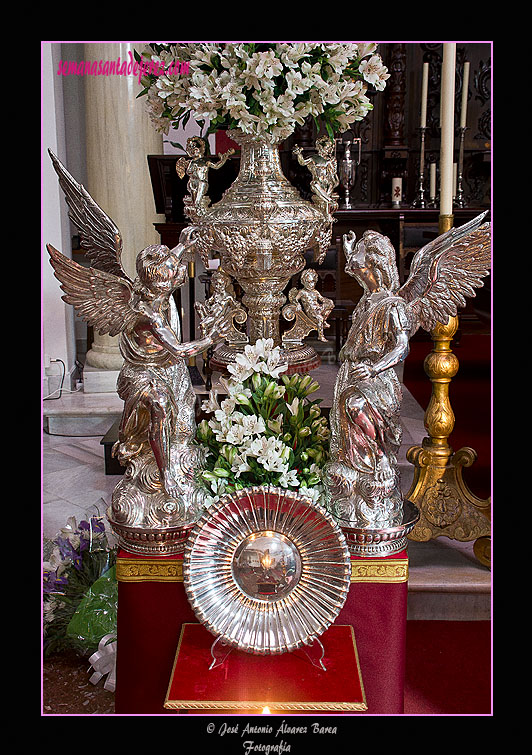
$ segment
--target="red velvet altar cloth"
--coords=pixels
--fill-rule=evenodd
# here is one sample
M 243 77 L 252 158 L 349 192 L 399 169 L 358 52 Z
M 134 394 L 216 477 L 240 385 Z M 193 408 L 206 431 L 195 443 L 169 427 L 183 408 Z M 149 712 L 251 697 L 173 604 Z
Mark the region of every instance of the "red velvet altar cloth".
M 182 578 L 182 557 L 143 557 L 120 551 L 117 560 L 118 598 L 115 712 L 119 714 L 159 714 L 176 712 L 163 708 L 182 626 L 186 623 L 199 623 L 187 600 Z M 346 602 L 335 622 L 336 625 L 351 625 L 354 631 L 368 714 L 398 714 L 403 712 L 408 564 L 406 551 L 383 558 L 352 558 L 351 586 Z
M 195 712 L 260 714 L 267 708 L 270 713 L 335 712 L 353 712 L 366 710 L 364 691 L 359 668 L 354 632 L 351 626 L 332 625 L 320 638 L 323 648 L 323 669 L 310 660 L 321 658 L 322 650 L 313 646 L 278 655 L 254 655 L 225 647 L 220 648 L 219 664 L 211 669 L 213 636 L 202 624 L 183 624 L 165 704 L 166 708 Z

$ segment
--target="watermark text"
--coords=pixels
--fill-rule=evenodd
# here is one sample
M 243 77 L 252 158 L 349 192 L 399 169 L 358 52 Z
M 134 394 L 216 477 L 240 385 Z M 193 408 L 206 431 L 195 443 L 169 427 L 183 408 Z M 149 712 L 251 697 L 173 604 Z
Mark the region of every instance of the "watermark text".
M 166 65 L 163 61 L 149 60 L 136 61 L 132 54 L 128 51 L 129 60 L 121 60 L 120 56 L 115 60 L 74 61 L 60 60 L 58 68 L 57 75 L 69 76 L 74 75 L 109 76 L 113 75 L 132 76 L 137 77 L 140 85 L 142 77 L 149 75 L 161 76 L 166 75 L 188 75 L 190 71 L 190 61 L 173 61 Z

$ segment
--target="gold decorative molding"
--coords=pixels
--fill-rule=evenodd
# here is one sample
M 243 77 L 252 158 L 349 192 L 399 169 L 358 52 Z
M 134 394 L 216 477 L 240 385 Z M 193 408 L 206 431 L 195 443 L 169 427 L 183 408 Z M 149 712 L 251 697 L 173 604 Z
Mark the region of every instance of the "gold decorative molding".
M 117 581 L 122 582 L 143 582 L 147 581 L 158 582 L 183 582 L 183 562 L 181 559 L 117 558 L 116 565 L 116 571 Z
M 361 583 L 365 582 L 378 583 L 400 583 L 408 581 L 408 559 L 389 559 L 368 558 L 351 562 L 351 583 Z
M 116 558 L 116 574 L 118 582 L 183 582 L 183 559 Z M 408 559 L 375 559 L 354 560 L 351 563 L 351 583 L 369 582 L 374 583 L 399 583 L 408 581 Z
M 203 710 L 207 709 L 220 710 L 256 710 L 260 712 L 266 707 L 273 708 L 275 713 L 287 711 L 333 711 L 338 712 L 367 711 L 367 706 L 364 702 L 352 703 L 332 702 L 308 703 L 259 701 L 242 701 L 236 700 L 218 701 L 175 700 L 177 701 L 166 701 L 163 707 L 167 709 L 178 709 Z
M 408 449 L 407 458 L 415 467 L 412 485 L 406 496 L 420 510 L 420 518 L 408 536 L 413 541 L 427 541 L 443 535 L 461 541 L 477 540 L 474 547 L 475 555 L 483 565 L 490 566 L 491 508 L 491 499 L 480 499 L 470 491 L 462 476 L 462 468 L 471 466 L 478 456 L 472 448 L 465 447 L 454 453 L 448 442 L 448 438 L 454 428 L 455 418 L 449 399 L 449 383 L 458 371 L 458 360 L 450 348 L 450 343 L 458 327 L 458 317 L 451 317 L 446 325 L 437 325 L 431 333 L 434 344 L 433 351 L 425 358 L 424 369 L 432 384 L 432 395 L 425 414 L 425 426 L 430 436 L 423 439 L 421 446 L 414 446 Z

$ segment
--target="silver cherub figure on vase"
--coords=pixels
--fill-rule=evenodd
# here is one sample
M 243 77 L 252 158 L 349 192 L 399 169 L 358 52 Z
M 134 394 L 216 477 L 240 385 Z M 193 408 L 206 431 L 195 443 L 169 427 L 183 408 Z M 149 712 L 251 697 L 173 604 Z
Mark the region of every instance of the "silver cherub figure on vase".
M 400 417 L 402 390 L 395 369 L 408 355 L 410 339 L 420 326 L 430 332 L 437 323 L 446 323 L 483 282 L 490 269 L 491 223 L 483 223 L 485 212 L 459 228 L 452 228 L 419 250 L 413 259 L 409 279 L 400 287 L 395 251 L 389 239 L 375 231 L 366 231 L 357 243 L 352 230 L 342 238 L 347 263 L 345 270 L 359 282 L 364 291 L 353 315 L 352 325 L 340 355 L 341 364 L 336 380 L 330 417 L 330 460 L 326 463 L 324 479 L 328 506 L 344 529 L 357 530 L 363 543 L 365 532 L 400 529 L 404 515 L 397 458 L 402 436 Z M 367 555 L 379 555 L 385 551 L 378 547 L 367 551 Z
M 328 214 L 332 215 L 338 207 L 338 196 L 334 191 L 339 182 L 335 152 L 336 148 L 335 141 L 327 136 L 317 138 L 316 145 L 317 152 L 305 158 L 301 147 L 295 145 L 292 151 L 301 166 L 306 166 L 311 174 L 312 178 L 310 186 L 313 196 L 313 202 L 322 207 Z
M 117 390 L 124 403 L 118 438 L 112 452 L 127 469 L 115 489 L 107 515 L 122 547 L 134 552 L 150 554 L 168 554 L 182 550 L 183 529 L 195 522 L 208 502 L 195 480 L 195 471 L 204 464 L 204 450 L 195 443 L 195 397 L 186 361 L 225 337 L 230 322 L 222 317 L 212 323 L 200 340 L 181 344 L 179 316 L 172 295 L 187 279 L 187 261 L 194 248 L 194 225 L 182 230 L 178 245 L 172 250 L 163 245 L 151 245 L 141 251 L 136 260 L 137 277 L 132 282 L 121 266 L 122 240 L 120 231 L 82 186 L 76 182 L 56 157 L 49 152 L 69 207 L 69 216 L 78 229 L 91 266 L 85 267 L 66 257 L 48 243 L 50 262 L 65 294 L 62 299 L 75 307 L 79 315 L 102 334 L 119 335 L 119 347 L 124 360 L 117 382 Z
M 283 317 L 287 320 L 295 320 L 294 326 L 282 336 L 283 347 L 290 349 L 291 344 L 303 344 L 303 338 L 313 330 L 317 330 L 319 341 L 328 342 L 323 329 L 329 327 L 327 319 L 334 308 L 334 301 L 324 296 L 317 290 L 316 285 L 318 278 L 318 273 L 312 268 L 307 268 L 301 273 L 300 280 L 302 284 L 301 290 L 294 287 L 288 293 L 289 302 L 282 310 Z
M 206 143 L 202 137 L 194 136 L 187 139 L 186 150 L 188 158 L 180 157 L 176 162 L 176 174 L 182 179 L 185 175 L 189 176 L 187 187 L 188 193 L 184 200 L 185 208 L 189 217 L 194 221 L 198 214 L 204 213 L 210 202 L 208 195 L 208 174 L 211 169 L 216 170 L 220 169 L 235 151 L 232 147 L 223 154 L 219 154 L 217 162 L 205 157 Z

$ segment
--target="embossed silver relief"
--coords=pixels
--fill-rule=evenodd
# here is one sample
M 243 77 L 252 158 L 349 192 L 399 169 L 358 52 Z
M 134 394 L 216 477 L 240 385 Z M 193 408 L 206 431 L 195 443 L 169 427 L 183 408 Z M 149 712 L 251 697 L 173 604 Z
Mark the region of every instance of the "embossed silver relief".
M 418 251 L 413 259 L 409 279 L 400 287 L 395 251 L 388 238 L 374 231 L 366 231 L 357 243 L 353 231 L 343 237 L 347 273 L 356 278 L 363 288 L 363 295 L 356 308 L 347 340 L 340 353 L 341 364 L 336 380 L 330 417 L 330 459 L 325 468 L 325 482 L 329 507 L 342 526 L 353 529 L 378 530 L 400 527 L 405 522 L 397 459 L 401 438 L 400 411 L 402 396 L 401 386 L 394 369 L 408 354 L 409 340 L 420 326 L 430 332 L 438 322 L 445 323 L 466 303 L 465 296 L 473 296 L 490 269 L 491 225 L 483 222 L 484 212 L 462 227 L 452 228 Z
M 194 226 L 182 230 L 178 246 L 171 250 L 163 245 L 151 245 L 138 254 L 136 262 L 137 277 L 132 282 L 121 266 L 122 240 L 120 231 L 80 184 L 76 182 L 56 157 L 50 154 L 68 205 L 70 217 L 79 230 L 91 267 L 83 267 L 48 245 L 51 264 L 64 292 L 63 301 L 74 306 L 82 318 L 101 332 L 120 336 L 119 345 L 124 361 L 117 382 L 117 391 L 125 403 L 117 440 L 113 452 L 127 469 L 114 492 L 107 516 L 123 547 L 143 553 L 170 553 L 183 548 L 182 529 L 197 520 L 206 504 L 205 493 L 195 484 L 194 473 L 203 465 L 206 451 L 195 443 L 195 396 L 185 361 L 224 338 L 231 325 L 225 314 L 204 324 L 202 339 L 188 343 L 181 343 L 179 317 L 171 294 L 187 279 L 187 262 L 194 249 Z

